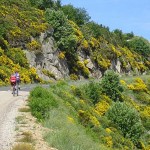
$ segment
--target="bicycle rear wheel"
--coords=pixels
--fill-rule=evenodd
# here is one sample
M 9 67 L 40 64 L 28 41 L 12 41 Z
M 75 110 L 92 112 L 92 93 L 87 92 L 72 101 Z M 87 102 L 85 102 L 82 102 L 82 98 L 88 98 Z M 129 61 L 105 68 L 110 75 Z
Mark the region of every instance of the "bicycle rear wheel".
M 18 88 L 18 84 L 16 84 L 16 93 L 18 97 L 19 92 Z
M 15 96 L 15 85 L 13 85 L 13 96 Z

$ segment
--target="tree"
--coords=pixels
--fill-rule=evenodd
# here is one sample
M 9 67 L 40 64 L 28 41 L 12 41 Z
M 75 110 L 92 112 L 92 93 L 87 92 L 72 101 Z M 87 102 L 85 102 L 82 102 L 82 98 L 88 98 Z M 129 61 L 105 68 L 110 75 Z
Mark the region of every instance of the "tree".
M 31 5 L 35 7 L 38 7 L 39 9 L 46 10 L 48 8 L 52 8 L 56 10 L 58 10 L 61 6 L 61 0 L 55 0 L 57 1 L 53 0 L 30 0 Z
M 123 89 L 119 81 L 119 79 L 118 75 L 113 72 L 115 71 L 109 71 L 105 72 L 105 73 L 101 81 L 102 91 L 104 93 L 108 96 L 114 101 L 118 101 L 116 100 L 122 101 L 121 92 L 123 92 Z
M 141 122 L 141 121 L 140 117 L 138 113 L 135 109 L 131 108 L 124 103 L 118 102 L 116 102 L 108 111 L 106 115 L 113 123 L 117 125 L 117 126 L 122 132 L 124 136 L 124 137 L 129 138 L 135 143 L 139 140 L 144 131 L 144 128 Z
M 77 41 L 76 34 L 75 36 L 73 28 L 70 24 L 66 17 L 62 11 L 57 11 L 49 9 L 47 9 L 45 13 L 47 22 L 51 25 L 54 30 L 54 35 L 53 35 L 57 43 L 57 45 L 60 50 L 65 52 L 65 57 L 67 58 L 68 62 L 69 70 L 71 70 L 75 65 L 77 61 L 78 60 L 76 51 Z
M 72 5 L 68 4 L 70 5 L 66 5 L 62 6 L 62 10 L 67 17 L 68 19 L 73 21 L 78 25 L 80 26 L 86 23 L 90 20 L 90 17 L 87 12 L 84 8 L 76 8 Z
M 128 41 L 129 45 L 129 48 L 141 55 L 145 57 L 150 57 L 150 45 L 149 41 L 141 37 L 134 37 L 134 38 Z
M 111 34 L 108 27 L 106 27 L 101 24 L 95 23 L 94 21 L 90 21 L 92 22 L 89 22 L 83 25 L 81 29 L 84 35 L 88 40 L 89 37 L 93 37 L 98 39 L 99 37 L 103 37 L 106 41 L 110 41 L 111 39 Z

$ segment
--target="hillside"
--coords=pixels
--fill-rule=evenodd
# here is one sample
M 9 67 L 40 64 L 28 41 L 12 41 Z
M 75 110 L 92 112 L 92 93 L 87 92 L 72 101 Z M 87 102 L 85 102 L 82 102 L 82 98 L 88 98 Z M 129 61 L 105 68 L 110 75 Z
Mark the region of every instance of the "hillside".
M 93 150 L 136 150 L 140 149 L 145 150 L 149 150 L 150 146 L 150 136 L 149 132 L 150 126 L 150 83 L 149 76 L 143 76 L 143 78 L 138 77 L 132 78 L 126 78 L 120 80 L 118 76 L 112 72 L 107 72 L 101 80 L 95 82 L 91 80 L 89 83 L 82 84 L 77 81 L 73 83 L 69 83 L 62 81 L 56 83 L 51 85 L 49 89 L 44 89 L 40 87 L 35 88 L 31 93 L 29 99 L 29 104 L 32 113 L 39 121 L 43 123 L 43 126 L 49 129 L 49 132 L 45 134 L 44 138 L 50 146 L 52 146 L 60 150 L 71 150 L 75 149 L 86 150 L 88 149 Z
M 50 132 L 45 135 L 45 139 L 49 145 L 60 150 L 85 150 L 89 149 L 94 150 L 116 149 L 121 150 L 135 150 L 137 149 L 150 150 L 150 78 L 150 43 L 142 37 L 135 36 L 133 32 L 129 33 L 124 33 L 118 29 L 110 32 L 109 28 L 90 20 L 90 17 L 84 8 L 76 8 L 71 5 L 62 6 L 60 0 L 1 0 L 0 3 L 0 85 L 8 85 L 10 74 L 17 70 L 19 71 L 22 83 L 45 82 L 51 83 L 50 89 L 45 89 L 41 87 L 37 87 L 30 93 L 29 104 L 32 113 L 43 126 L 50 129 Z M 86 80 L 87 78 L 86 83 L 81 84 Z
M 11 1 L 1 0 L 0 5 L 0 47 L 0 85 L 4 85 L 9 83 L 9 77 L 12 72 L 17 69 L 20 73 L 22 82 L 28 83 L 35 82 L 41 82 L 44 80 L 49 80 L 65 78 L 70 78 L 75 80 L 85 78 L 100 78 L 107 69 L 112 69 L 121 74 L 141 74 L 149 72 L 150 62 L 150 43 L 144 38 L 135 36 L 133 33 L 128 33 L 124 34 L 121 30 L 117 29 L 114 31 L 110 32 L 109 28 L 89 20 L 89 16 L 85 9 L 76 8 L 71 5 L 62 6 L 60 1 L 49 1 L 44 0 L 39 3 L 37 1 L 29 0 L 9 0 Z

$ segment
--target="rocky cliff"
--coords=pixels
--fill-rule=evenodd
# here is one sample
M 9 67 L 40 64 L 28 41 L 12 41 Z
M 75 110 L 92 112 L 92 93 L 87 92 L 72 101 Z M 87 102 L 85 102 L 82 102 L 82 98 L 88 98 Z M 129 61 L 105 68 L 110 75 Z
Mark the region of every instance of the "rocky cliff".
M 30 67 L 32 67 L 36 68 L 38 74 L 40 78 L 41 78 L 44 80 L 56 79 L 57 80 L 64 78 L 69 78 L 70 73 L 69 68 L 67 62 L 68 60 L 60 58 L 59 55 L 62 52 L 57 48 L 55 47 L 55 43 L 52 33 L 46 32 L 45 33 L 41 33 L 39 37 L 35 39 L 36 38 L 31 37 L 31 42 L 35 40 L 37 40 L 41 45 L 40 50 L 38 51 L 34 51 L 24 50 L 24 51 L 26 54 L 26 56 L 30 65 Z M 101 78 L 104 71 L 98 66 L 96 62 L 94 62 L 91 58 L 89 54 L 88 56 L 84 50 L 79 50 L 81 51 L 77 51 L 78 59 L 79 62 L 84 64 L 87 69 L 88 67 L 89 73 L 89 77 L 97 78 Z M 126 70 L 122 68 L 121 69 L 122 65 L 118 57 L 115 59 L 111 60 L 111 64 L 109 68 L 107 69 L 112 69 L 118 73 L 126 73 L 130 74 L 130 73 L 132 70 L 130 64 L 128 63 L 127 68 Z M 79 79 L 85 78 L 84 77 L 80 71 L 78 73 Z

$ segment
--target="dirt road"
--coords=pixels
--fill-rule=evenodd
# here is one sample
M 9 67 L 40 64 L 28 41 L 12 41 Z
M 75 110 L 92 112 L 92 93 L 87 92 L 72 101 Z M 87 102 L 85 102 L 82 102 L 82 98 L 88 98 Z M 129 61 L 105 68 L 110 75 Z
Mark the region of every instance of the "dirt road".
M 11 91 L 0 91 L 0 150 L 10 150 L 11 148 L 11 143 L 15 142 L 14 141 L 15 119 L 17 115 L 18 111 L 18 109 L 24 105 L 27 98 L 29 94 L 29 92 L 26 92 L 20 91 L 19 96 L 12 97 L 14 96 L 11 93 Z

